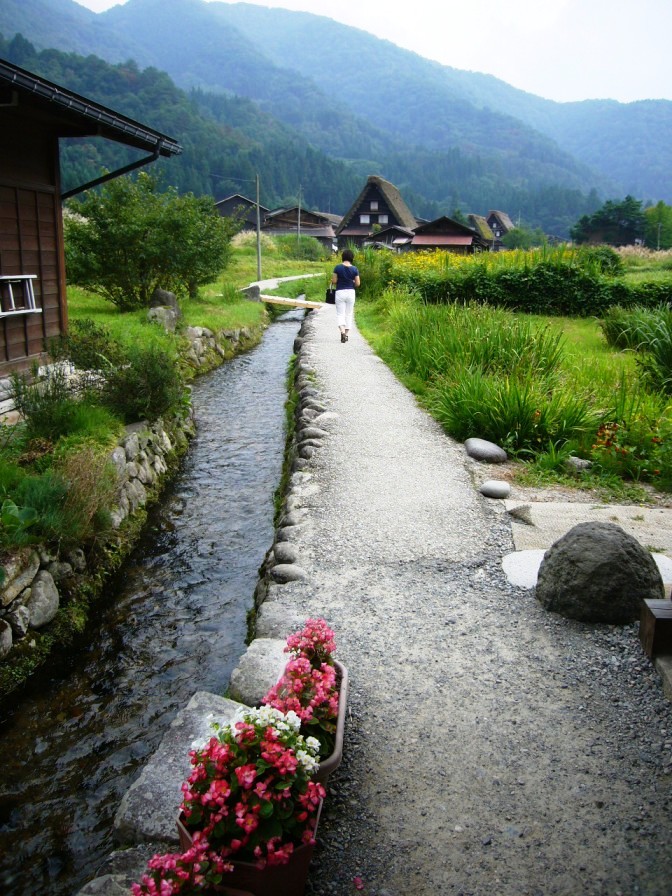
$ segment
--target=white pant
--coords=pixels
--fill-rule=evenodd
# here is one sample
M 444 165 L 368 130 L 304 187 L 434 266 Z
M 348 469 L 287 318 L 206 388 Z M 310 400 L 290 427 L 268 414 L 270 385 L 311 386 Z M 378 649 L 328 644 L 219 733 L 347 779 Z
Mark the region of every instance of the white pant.
M 354 304 L 355 304 L 355 289 L 341 289 L 335 291 L 335 307 L 337 319 L 337 325 L 346 329 L 350 329 L 352 325 Z

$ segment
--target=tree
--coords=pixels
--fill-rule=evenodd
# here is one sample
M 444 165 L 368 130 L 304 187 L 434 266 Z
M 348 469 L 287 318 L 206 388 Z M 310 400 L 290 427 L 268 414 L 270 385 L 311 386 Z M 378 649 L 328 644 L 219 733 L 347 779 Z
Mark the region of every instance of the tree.
M 642 202 L 628 195 L 621 201 L 609 200 L 591 215 L 585 215 L 569 230 L 573 240 L 578 243 L 592 242 L 618 246 L 633 244 L 644 238 L 646 222 L 645 214 L 642 210 Z
M 646 225 L 645 242 L 647 247 L 651 249 L 667 249 L 672 248 L 672 207 L 667 205 L 663 201 L 659 201 L 656 205 L 645 210 Z
M 124 311 L 148 306 L 153 292 L 158 287 L 172 291 L 181 296 L 195 296 L 198 286 L 215 279 L 225 267 L 230 257 L 230 244 L 236 225 L 219 215 L 212 199 L 191 195 L 179 196 L 174 188 L 159 193 L 156 178 L 144 172 L 135 179 L 121 177 L 109 182 L 99 191 L 90 191 L 84 200 L 68 206 L 73 215 L 66 215 L 64 219 L 66 266 L 69 281 L 97 293 Z
M 508 249 L 528 249 L 534 247 L 545 245 L 547 241 L 545 233 L 539 228 L 532 229 L 525 226 L 518 226 L 506 233 L 502 238 L 501 243 Z

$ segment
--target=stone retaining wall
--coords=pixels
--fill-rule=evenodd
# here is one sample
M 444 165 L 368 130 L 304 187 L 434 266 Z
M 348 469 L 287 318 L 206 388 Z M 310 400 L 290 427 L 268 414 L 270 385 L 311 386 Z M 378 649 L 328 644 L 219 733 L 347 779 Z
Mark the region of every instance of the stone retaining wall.
M 18 644 L 31 646 L 30 631 L 46 632 L 61 606 L 64 593 L 91 574 L 101 570 L 89 570 L 83 549 L 70 550 L 62 555 L 47 551 L 43 545 L 18 550 L 4 565 L 6 577 L 0 592 L 0 659 L 7 657 Z M 112 523 L 115 530 L 159 494 L 169 472 L 179 457 L 187 451 L 189 438 L 196 432 L 192 414 L 186 419 L 175 418 L 166 423 L 160 421 L 151 425 L 142 423 L 129 426 L 110 458 L 116 470 L 119 484 L 119 503 L 111 509 Z M 254 346 L 262 335 L 264 326 L 221 330 L 216 333 L 206 327 L 187 327 L 183 333 L 188 345 L 183 355 L 197 375 L 213 370 L 225 361 Z M 11 388 L 7 379 L 3 385 L 0 381 L 0 411 L 8 422 L 14 418 Z M 166 322 L 157 316 L 157 322 L 166 326 Z M 172 310 L 157 307 L 154 312 Z
M 30 636 L 31 630 L 42 630 L 54 619 L 61 605 L 61 590 L 72 587 L 78 577 L 83 577 L 89 572 L 84 551 L 80 549 L 70 550 L 61 555 L 50 552 L 41 545 L 18 551 L 5 565 L 6 580 L 0 591 L 0 658 L 8 656 L 14 645 Z M 190 413 L 186 418 L 173 418 L 170 422 L 142 423 L 129 426 L 110 458 L 116 470 L 118 482 L 118 504 L 111 509 L 113 529 L 117 530 L 128 517 L 133 515 L 158 493 L 167 474 L 175 467 L 177 460 L 187 450 L 189 438 L 196 432 L 193 417 Z

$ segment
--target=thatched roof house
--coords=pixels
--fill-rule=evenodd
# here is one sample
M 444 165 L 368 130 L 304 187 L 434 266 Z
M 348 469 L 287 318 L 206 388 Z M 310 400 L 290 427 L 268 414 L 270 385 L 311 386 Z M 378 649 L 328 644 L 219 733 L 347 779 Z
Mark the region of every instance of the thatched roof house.
M 375 239 L 376 232 L 392 226 L 398 226 L 412 231 L 418 222 L 394 185 L 378 176 L 369 176 L 365 185 L 357 198 L 342 220 L 336 231 L 339 248 L 349 243 L 360 245 L 371 238 Z

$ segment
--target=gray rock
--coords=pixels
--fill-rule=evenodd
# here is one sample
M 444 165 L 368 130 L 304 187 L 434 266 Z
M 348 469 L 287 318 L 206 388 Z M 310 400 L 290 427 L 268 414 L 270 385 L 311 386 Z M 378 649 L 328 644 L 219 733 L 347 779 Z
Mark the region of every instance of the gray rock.
M 156 752 L 147 763 L 139 777 L 124 795 L 114 820 L 114 835 L 117 842 L 126 844 L 157 840 L 172 844 L 178 843 L 176 820 L 182 798 L 181 785 L 190 773 L 189 750 L 206 742 L 213 735 L 212 722 L 223 724 L 232 718 L 240 707 L 236 702 L 205 692 L 196 692 L 186 707 L 177 714 Z
M 306 426 L 299 434 L 300 439 L 314 439 L 319 441 L 328 435 L 327 431 L 315 426 Z
M 76 548 L 66 553 L 65 558 L 71 564 L 72 568 L 78 572 L 83 572 L 86 568 L 86 558 L 84 552 L 81 548 Z
M 123 444 L 127 460 L 132 461 L 136 458 L 140 450 L 139 437 L 136 432 L 132 432 L 124 439 Z
M 40 571 L 35 577 L 30 589 L 30 595 L 25 603 L 30 615 L 30 627 L 38 629 L 52 621 L 58 610 L 60 602 L 59 594 L 53 579 L 48 571 Z
M 299 557 L 299 553 L 295 546 L 288 542 L 279 542 L 275 544 L 273 549 L 276 560 L 278 564 L 295 564 Z
M 6 617 L 7 622 L 11 625 L 12 631 L 15 637 L 20 639 L 26 635 L 30 624 L 30 610 L 24 605 L 17 602 Z
M 297 565 L 282 563 L 271 568 L 271 575 L 275 582 L 280 583 L 285 583 L 304 580 L 308 578 L 306 571 Z
M 127 879 L 122 875 L 105 875 L 90 881 L 78 892 L 77 896 L 128 896 L 130 889 Z
M 516 521 L 527 525 L 534 526 L 531 509 L 529 505 L 525 504 L 512 508 L 508 511 L 509 516 Z
M 4 563 L 6 582 L 0 595 L 0 602 L 3 607 L 7 606 L 25 589 L 31 584 L 40 567 L 40 558 L 36 551 L 29 549 L 24 549 Z
M 658 567 L 650 553 L 634 538 L 614 523 L 606 522 L 588 522 L 576 525 L 552 546 L 546 553 L 539 569 L 536 591 L 536 596 L 543 606 L 566 617 L 586 622 L 622 624 L 639 618 L 642 599 L 663 599 L 664 587 Z
M 291 527 L 299 525 L 304 520 L 306 515 L 305 511 L 297 510 L 293 510 L 283 515 L 281 522 L 282 527 Z
M 284 542 L 291 541 L 298 538 L 302 530 L 301 525 L 284 525 L 277 530 L 277 538 L 278 542 Z
M 503 499 L 509 496 L 511 491 L 511 487 L 509 483 L 503 480 L 488 480 L 481 485 L 479 490 L 481 494 L 487 497 L 499 499 Z
M 70 563 L 64 562 L 52 561 L 46 568 L 55 582 L 57 582 L 72 575 L 73 569 Z
M 169 307 L 179 315 L 180 311 L 178 301 L 175 294 L 169 291 L 157 288 L 153 291 L 148 307 L 152 308 Z
M 148 321 L 157 323 L 167 332 L 174 333 L 176 329 L 177 323 L 180 315 L 178 310 L 168 307 L 152 307 L 147 313 L 147 317 Z
M 465 441 L 464 445 L 468 455 L 474 459 L 489 463 L 504 463 L 507 459 L 507 454 L 501 447 L 489 441 L 478 438 L 470 438 Z
M 280 678 L 290 657 L 285 651 L 286 639 L 262 638 L 255 638 L 248 647 L 231 676 L 228 692 L 233 699 L 250 706 L 260 704 L 269 690 Z
M 563 465 L 567 471 L 577 473 L 590 469 L 592 466 L 592 461 L 574 456 L 570 456 L 565 460 Z
M 0 618 L 0 658 L 5 657 L 11 650 L 13 642 L 13 635 L 11 625 L 5 620 Z

